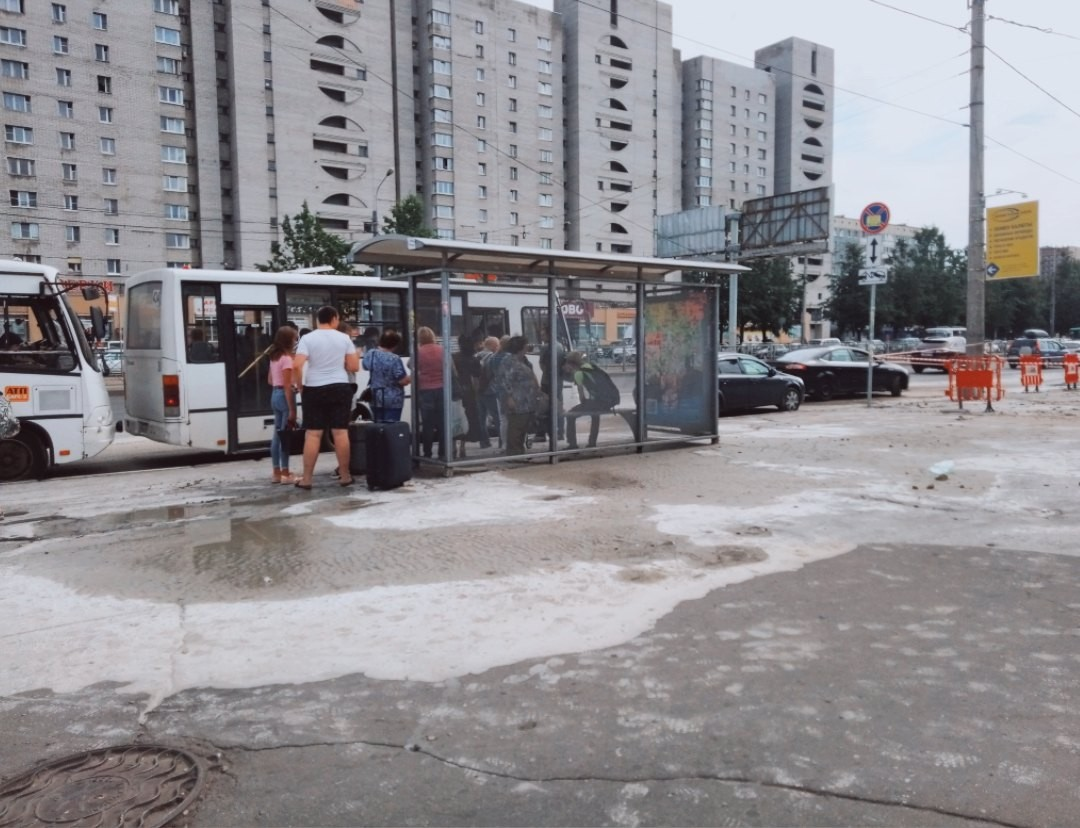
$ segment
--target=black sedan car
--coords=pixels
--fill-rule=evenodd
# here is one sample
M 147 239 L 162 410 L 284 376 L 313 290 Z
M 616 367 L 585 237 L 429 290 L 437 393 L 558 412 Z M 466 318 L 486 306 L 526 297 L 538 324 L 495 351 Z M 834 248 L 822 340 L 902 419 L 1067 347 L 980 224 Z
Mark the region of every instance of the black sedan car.
M 799 349 L 778 358 L 774 364 L 779 370 L 802 379 L 805 384 L 807 396 L 819 400 L 829 400 L 839 396 L 855 395 L 866 391 L 870 357 L 867 351 L 847 346 L 835 346 Z M 907 368 L 874 358 L 873 379 L 873 390 L 899 396 L 909 386 L 909 376 Z
M 796 411 L 804 398 L 804 385 L 801 379 L 780 372 L 753 356 L 737 353 L 720 353 L 718 357 L 718 412 L 723 413 L 774 405 L 781 411 Z

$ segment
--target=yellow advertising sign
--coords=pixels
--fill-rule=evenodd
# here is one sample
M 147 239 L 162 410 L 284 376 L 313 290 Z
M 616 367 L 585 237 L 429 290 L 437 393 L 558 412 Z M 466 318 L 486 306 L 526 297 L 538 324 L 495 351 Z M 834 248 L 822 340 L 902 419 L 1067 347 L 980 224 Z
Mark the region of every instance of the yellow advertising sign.
M 1038 201 L 1033 201 L 986 209 L 987 232 L 986 275 L 988 281 L 1037 276 L 1039 271 L 1038 226 Z

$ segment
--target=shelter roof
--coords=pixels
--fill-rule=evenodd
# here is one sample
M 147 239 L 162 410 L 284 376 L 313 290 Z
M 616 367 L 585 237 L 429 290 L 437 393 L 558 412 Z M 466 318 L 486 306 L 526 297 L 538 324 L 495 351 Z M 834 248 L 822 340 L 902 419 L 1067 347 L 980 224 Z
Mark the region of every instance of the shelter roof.
M 445 269 L 468 273 L 481 273 L 638 282 L 663 282 L 670 273 L 694 271 L 718 275 L 745 272 L 749 269 L 733 263 L 701 260 L 637 257 L 624 255 L 485 244 L 442 239 L 413 237 L 401 235 L 384 235 L 353 246 L 352 260 L 354 264 L 388 266 L 410 271 L 441 270 Z

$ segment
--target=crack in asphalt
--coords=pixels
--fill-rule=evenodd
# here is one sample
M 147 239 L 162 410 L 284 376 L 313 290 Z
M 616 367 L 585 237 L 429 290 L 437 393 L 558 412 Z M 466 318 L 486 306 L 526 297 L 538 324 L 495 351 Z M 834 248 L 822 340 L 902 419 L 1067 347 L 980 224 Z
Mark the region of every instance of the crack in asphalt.
M 300 743 L 261 747 L 238 745 L 225 748 L 215 744 L 215 749 L 222 752 L 233 750 L 248 753 L 259 753 L 279 750 L 346 747 L 354 745 L 398 750 L 425 756 L 450 767 L 493 778 L 535 784 L 568 782 L 628 784 L 642 784 L 697 781 L 748 785 L 783 791 L 906 810 L 918 813 L 932 814 L 1008 828 L 1033 828 L 1022 823 L 1016 823 L 985 815 L 974 815 L 964 812 L 931 805 L 922 805 L 795 784 L 777 782 L 733 775 L 699 774 L 660 776 L 523 776 L 501 771 L 476 767 L 438 755 L 414 743 L 394 743 L 360 740 Z

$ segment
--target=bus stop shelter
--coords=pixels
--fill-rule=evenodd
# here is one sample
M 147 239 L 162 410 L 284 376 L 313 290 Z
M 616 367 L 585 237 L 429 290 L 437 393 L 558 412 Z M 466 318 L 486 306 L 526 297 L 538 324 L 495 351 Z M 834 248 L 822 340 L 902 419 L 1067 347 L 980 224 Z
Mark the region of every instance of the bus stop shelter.
M 717 440 L 718 277 L 748 271 L 745 267 L 725 262 L 637 257 L 622 255 L 482 244 L 387 234 L 354 246 L 352 264 L 370 267 L 387 279 L 407 280 L 412 355 L 417 353 L 416 334 L 421 326 L 431 327 L 443 348 L 442 435 L 451 435 L 455 353 L 469 337 L 506 334 L 527 336 L 530 361 L 546 380 L 548 440 L 531 442 L 524 457 L 557 460 L 561 456 L 618 447 L 647 447 Z M 615 374 L 623 389 L 619 403 L 603 413 L 575 414 L 576 392 L 563 363 L 569 351 L 582 351 L 589 361 Z M 456 458 L 450 438 L 442 440 L 440 456 L 420 457 L 418 389 L 413 383 L 414 459 L 446 468 L 523 459 L 494 450 Z M 601 423 L 596 446 L 565 447 L 554 438 L 570 418 L 594 433 L 593 416 Z M 599 341 L 603 338 L 618 341 L 614 348 L 603 348 Z

